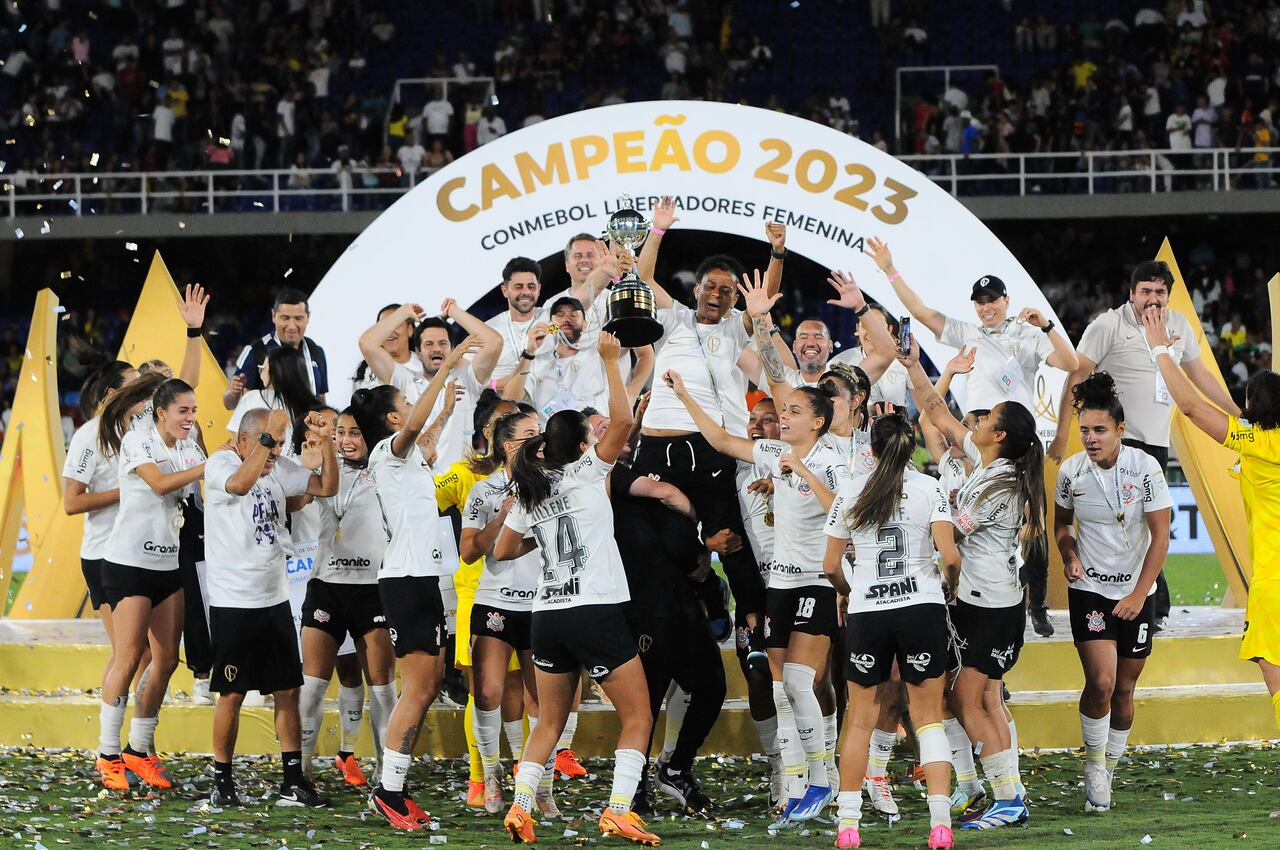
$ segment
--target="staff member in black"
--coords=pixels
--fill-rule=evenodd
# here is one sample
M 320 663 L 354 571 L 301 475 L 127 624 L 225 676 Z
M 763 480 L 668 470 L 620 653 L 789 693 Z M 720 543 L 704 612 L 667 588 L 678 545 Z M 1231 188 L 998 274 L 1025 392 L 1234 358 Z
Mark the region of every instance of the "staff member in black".
M 263 389 L 258 367 L 271 349 L 283 346 L 301 351 L 306 362 L 312 393 L 322 402 L 328 390 L 327 360 L 323 348 L 305 335 L 310 318 L 308 297 L 297 289 L 284 289 L 277 294 L 272 307 L 273 332 L 246 346 L 236 361 L 235 372 L 223 396 L 224 408 L 233 410 L 246 390 Z

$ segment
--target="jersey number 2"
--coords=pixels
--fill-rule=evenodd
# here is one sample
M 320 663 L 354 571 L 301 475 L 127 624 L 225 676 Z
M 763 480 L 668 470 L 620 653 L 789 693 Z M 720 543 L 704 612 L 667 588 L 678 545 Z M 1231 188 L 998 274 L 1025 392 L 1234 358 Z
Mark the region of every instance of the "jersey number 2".
M 877 535 L 877 541 L 881 547 L 877 555 L 877 577 L 881 580 L 893 579 L 905 575 L 907 562 L 907 536 L 903 528 L 896 525 L 886 525 L 879 528 Z

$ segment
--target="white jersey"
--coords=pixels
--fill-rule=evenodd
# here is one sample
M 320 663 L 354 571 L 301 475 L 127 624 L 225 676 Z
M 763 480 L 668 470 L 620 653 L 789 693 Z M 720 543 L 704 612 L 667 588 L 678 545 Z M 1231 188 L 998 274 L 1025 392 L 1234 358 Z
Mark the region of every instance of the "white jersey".
M 872 452 L 869 432 L 855 429 L 849 436 L 838 436 L 829 432 L 820 439 L 836 451 L 843 460 L 850 476 L 867 475 L 876 469 L 877 462 Z
M 493 380 L 502 380 L 515 372 L 520 364 L 521 355 L 526 349 L 528 331 L 534 321 L 547 321 L 547 311 L 545 307 L 535 307 L 526 320 L 519 321 L 512 319 L 509 308 L 487 320 L 486 324 L 502 336 L 502 351 L 492 374 Z
M 490 605 L 516 611 L 531 611 L 538 588 L 541 563 L 540 553 L 535 550 L 515 559 L 503 561 L 496 560 L 491 550 L 484 555 L 484 563 L 475 596 L 476 605 Z M 503 503 L 510 495 L 509 478 L 505 469 L 500 469 L 494 475 L 475 483 L 468 495 L 462 515 L 462 528 L 480 530 L 487 526 L 501 511 Z
M 1015 487 L 998 486 L 999 492 L 990 492 L 993 483 L 1016 473 L 1013 465 L 1007 459 L 997 459 L 987 466 L 982 466 L 980 454 L 973 443 L 972 434 L 967 434 L 964 443 L 965 452 L 975 466 L 956 494 L 952 515 L 954 525 L 965 537 L 958 543 L 963 559 L 956 599 L 983 608 L 1002 608 L 1022 604 L 1024 593 L 1020 573 L 1022 563 L 1020 533 L 1024 523 L 1022 504 Z
M 456 366 L 451 376 L 462 392 L 451 415 L 437 442 L 435 466 L 445 468 L 465 457 L 474 430 L 473 417 L 477 401 L 484 388 L 476 377 L 472 364 L 467 360 Z M 398 363 L 392 374 L 390 383 L 402 392 L 409 403 L 414 404 L 425 392 L 431 380 L 424 372 L 415 373 Z M 446 400 L 447 385 L 438 394 L 427 421 L 428 427 L 441 412 Z
M 585 312 L 584 316 L 585 320 L 582 343 L 594 346 L 598 339 L 599 334 L 608 319 L 608 302 L 610 290 L 607 286 L 588 304 L 584 301 Z M 545 299 L 544 304 L 546 309 L 562 297 L 578 298 L 570 287 Z
M 116 489 L 119 485 L 118 456 L 103 453 L 99 445 L 99 417 L 93 417 L 76 430 L 68 446 L 62 474 L 64 478 L 84 484 L 87 492 L 100 493 Z M 94 560 L 103 558 L 119 507 L 118 502 L 99 509 L 85 512 L 84 528 L 80 552 L 81 559 Z
M 593 446 L 578 460 L 564 468 L 546 500 L 528 512 L 518 503 L 508 515 L 505 525 L 524 537 L 532 535 L 538 542 L 541 564 L 537 595 L 533 607 L 534 613 L 591 605 L 620 604 L 630 600 L 626 575 L 614 536 L 614 516 L 606 489 L 606 478 L 614 464 L 602 462 Z
M 737 364 L 739 356 L 750 340 L 740 314 L 733 314 L 714 325 L 697 324 L 693 311 L 677 301 L 670 310 L 661 309 L 656 312 L 664 328 L 664 336 L 656 358 L 655 375 L 661 376 L 669 369 L 680 374 L 690 395 L 711 418 L 721 422 L 730 435 L 746 437 L 748 416 L 745 402 L 746 378 Z M 645 427 L 697 433 L 698 428 L 685 406 L 662 380 L 655 380 L 645 418 Z
M 872 405 L 883 402 L 889 402 L 900 408 L 906 408 L 909 394 L 909 381 L 906 367 L 895 359 L 891 361 L 879 380 L 873 383 L 868 398 L 868 403 Z M 860 366 L 867 356 L 861 347 L 852 347 L 831 358 L 830 363 L 854 366 Z
M 965 459 L 956 457 L 948 449 L 943 455 L 937 465 L 940 483 L 948 499 L 948 504 L 954 508 L 959 491 L 968 477 L 965 464 Z
M 373 476 L 367 468 L 341 463 L 339 471 L 339 485 L 337 495 L 316 499 L 320 515 L 320 529 L 318 555 L 312 578 L 335 584 L 376 584 L 388 541 Z
M 736 481 L 739 506 L 745 529 L 763 579 L 767 583 L 774 545 L 774 526 L 773 499 L 771 495 L 765 495 L 747 490 L 757 480 L 771 477 L 770 471 L 754 464 L 738 461 L 736 469 Z
M 582 346 L 573 356 L 559 357 L 555 348 L 541 352 L 536 356 L 526 381 L 527 393 L 543 422 L 555 413 L 565 409 L 578 410 L 588 407 L 603 411 L 608 409 L 608 388 L 603 361 L 594 347 Z
M 363 379 L 354 374 L 351 379 L 352 387 L 352 394 L 361 389 L 372 389 L 384 384 L 377 377 L 372 368 L 366 365 Z M 423 369 L 422 362 L 416 354 L 410 354 L 409 359 L 400 365 L 411 371 L 420 375 Z
M 965 413 L 977 409 L 990 409 L 1005 401 L 1017 401 L 1029 411 L 1034 410 L 1034 385 L 1039 367 L 1054 351 L 1048 334 L 1030 324 L 1017 322 L 1013 317 L 993 328 L 986 328 L 970 322 L 947 317 L 938 341 L 945 345 L 959 349 L 976 346 L 977 351 L 973 369 L 965 378 Z
M 822 532 L 827 513 L 810 485 L 797 473 L 783 475 L 778 464 L 779 457 L 793 452 L 793 448 L 783 441 L 759 440 L 754 444 L 753 453 L 756 464 L 770 473 L 774 480 L 775 541 L 768 588 L 789 588 L 829 584 L 822 570 L 826 547 Z M 833 494 L 850 477 L 845 462 L 831 446 L 819 440 L 802 462 Z
M 208 601 L 211 606 L 237 608 L 266 608 L 288 601 L 289 596 L 284 565 L 287 536 L 284 531 L 285 498 L 305 495 L 312 473 L 285 457 L 278 457 L 270 473 L 258 479 L 248 493 L 242 496 L 226 491 L 226 482 L 241 468 L 242 460 L 233 450 L 219 450 L 206 463 L 205 551 L 207 566 Z
M 136 469 L 153 462 L 164 475 L 192 468 L 205 462 L 205 456 L 197 443 L 190 439 L 178 440 L 173 447 L 167 447 L 155 427 L 127 432 L 122 439 L 118 465 L 119 509 L 104 551 L 105 559 L 116 564 L 156 570 L 176 570 L 178 566 L 179 530 L 181 522 L 183 501 L 193 488 L 189 485 L 162 496 L 158 495 L 138 476 Z
M 441 529 L 439 511 L 434 496 L 434 475 L 416 445 L 411 446 L 405 458 L 397 457 L 392 450 L 393 436 L 380 441 L 370 453 L 368 467 L 374 478 L 383 520 L 389 540 L 378 577 L 383 578 L 447 576 L 458 568 L 458 560 L 444 561 L 439 535 Z
M 859 476 L 842 487 L 827 517 L 825 530 L 828 537 L 849 541 L 853 547 L 853 563 L 847 555 L 843 560 L 843 572 L 852 592 L 849 598 L 849 613 L 884 610 L 920 604 L 945 602 L 941 576 L 934 558 L 933 523 L 951 521 L 946 496 L 937 480 L 909 467 L 905 470 L 899 503 L 890 521 L 881 526 L 850 529 L 847 517 L 870 480 L 870 476 Z
M 1173 503 L 1164 475 L 1156 460 L 1140 449 L 1123 445 L 1116 462 L 1111 469 L 1101 469 L 1083 452 L 1073 455 L 1062 463 L 1055 492 L 1057 506 L 1074 511 L 1077 547 L 1085 574 L 1069 587 L 1119 600 L 1134 591 L 1151 540 L 1145 514 L 1172 508 Z M 1117 514 L 1123 514 L 1123 521 L 1117 520 Z M 1154 582 L 1148 595 L 1156 590 Z

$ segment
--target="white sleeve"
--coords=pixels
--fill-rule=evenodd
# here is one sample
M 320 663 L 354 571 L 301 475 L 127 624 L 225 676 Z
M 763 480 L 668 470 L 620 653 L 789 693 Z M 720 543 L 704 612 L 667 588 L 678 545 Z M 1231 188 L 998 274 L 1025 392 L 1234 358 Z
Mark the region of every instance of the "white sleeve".
M 974 443 L 972 432 L 966 434 L 963 442 L 962 447 L 968 460 L 977 466 L 982 463 L 981 454 Z
M 780 471 L 778 463 L 779 458 L 791 450 L 784 442 L 773 440 L 758 440 L 752 445 L 753 462 L 760 468 L 767 471 L 769 475 L 779 475 Z
M 125 434 L 121 444 L 120 463 L 120 473 L 124 474 L 132 471 L 145 464 L 157 462 L 151 450 L 149 434 L 154 432 L 131 432 Z
M 313 473 L 289 459 L 284 457 L 278 457 L 273 472 L 278 476 L 286 496 L 296 496 L 305 495 Z
M 481 529 L 487 524 L 482 518 L 486 501 L 479 484 L 473 486 L 466 500 L 462 514 L 462 529 Z
M 856 495 L 850 499 L 847 489 L 843 489 L 837 495 L 828 513 L 824 529 L 826 536 L 844 540 L 850 539 L 851 534 L 846 517 L 856 499 Z
M 227 480 L 239 469 L 239 457 L 233 452 L 228 450 L 214 452 L 205 465 L 204 481 L 207 490 L 224 493 L 228 492 L 225 487 Z
M 584 482 L 603 482 L 613 467 L 614 463 L 606 463 L 600 459 L 594 446 L 572 465 L 571 471 L 575 478 Z
M 518 534 L 526 538 L 530 536 L 530 523 L 526 512 L 518 501 L 504 522 L 504 526 L 511 529 Z
M 970 323 L 949 317 L 945 317 L 942 332 L 937 337 L 938 341 L 943 344 L 954 348 L 961 349 L 971 340 L 973 333 L 973 327 Z
M 97 444 L 97 429 L 87 426 L 81 426 L 74 434 L 69 444 L 62 473 L 62 477 L 89 485 L 101 457 Z
M 1148 455 L 1148 462 L 1143 478 L 1143 508 L 1145 513 L 1149 513 L 1172 508 L 1174 504 L 1163 472 L 1155 460 Z
M 940 485 L 935 487 L 935 501 L 932 513 L 931 512 L 930 523 L 939 522 L 951 522 L 952 519 L 948 496 Z
M 1054 493 L 1054 500 L 1056 505 L 1068 510 L 1074 510 L 1074 502 L 1072 480 L 1070 470 L 1065 462 L 1063 466 L 1059 471 Z

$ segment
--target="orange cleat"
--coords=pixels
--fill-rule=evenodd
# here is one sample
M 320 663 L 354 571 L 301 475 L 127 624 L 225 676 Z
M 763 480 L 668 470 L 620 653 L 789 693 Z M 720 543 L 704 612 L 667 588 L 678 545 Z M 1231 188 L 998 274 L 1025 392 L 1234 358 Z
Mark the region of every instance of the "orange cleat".
M 584 777 L 587 773 L 586 769 L 580 763 L 571 749 L 566 748 L 557 752 L 555 760 L 555 771 L 565 779 L 570 779 Z
M 172 787 L 172 783 L 163 764 L 156 755 L 136 756 L 126 751 L 122 754 L 122 761 L 125 768 L 132 772 L 148 785 L 155 788 L 168 789 Z
M 394 828 L 409 831 L 421 830 L 424 826 L 414 815 L 413 810 L 408 804 L 408 798 L 404 798 L 405 802 L 405 811 L 399 811 L 394 803 L 383 797 L 380 789 L 369 797 L 369 806 L 370 810 L 380 815 L 388 821 Z
M 640 816 L 633 811 L 620 815 L 606 808 L 599 821 L 599 826 L 603 835 L 620 837 L 635 843 L 657 847 L 661 842 L 661 838 L 644 828 L 648 825 Z
M 344 759 L 340 756 L 335 757 L 335 763 L 346 784 L 354 786 L 367 786 L 367 779 L 353 754 Z
M 513 843 L 532 844 L 538 842 L 534 831 L 535 823 L 529 812 L 517 804 L 513 803 L 505 817 L 503 824 Z
M 424 826 L 429 825 L 433 820 L 431 816 L 406 794 L 404 798 L 409 814 Z
M 95 767 L 99 772 L 102 783 L 106 788 L 113 790 L 129 790 L 129 785 L 125 765 L 121 757 L 111 758 L 100 756 L 96 760 Z
M 482 780 L 478 781 L 468 779 L 467 806 L 471 807 L 483 808 L 485 801 L 485 784 Z

